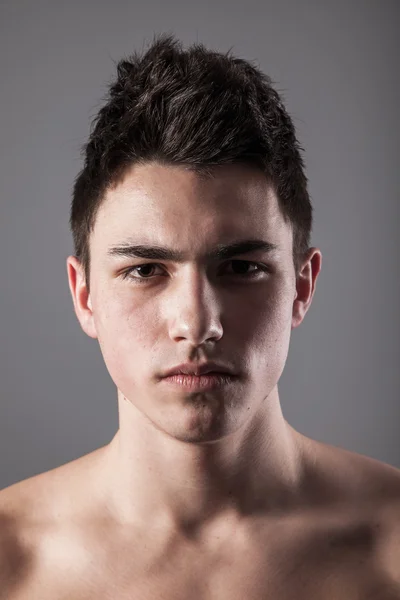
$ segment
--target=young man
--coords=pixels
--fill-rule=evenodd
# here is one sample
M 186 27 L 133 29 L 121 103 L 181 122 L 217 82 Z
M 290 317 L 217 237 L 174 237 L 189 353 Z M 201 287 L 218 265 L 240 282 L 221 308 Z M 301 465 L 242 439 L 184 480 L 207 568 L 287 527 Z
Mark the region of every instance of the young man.
M 246 61 L 209 51 L 199 44 L 186 50 L 171 36 L 159 36 L 145 54 L 118 63 L 118 77 L 98 115 L 86 149 L 86 162 L 75 184 L 70 219 L 76 254 L 67 258 L 68 278 L 76 315 L 85 334 L 98 340 L 108 371 L 117 388 L 120 427 L 111 443 L 77 460 L 14 485 L 1 492 L 1 600 L 97 599 L 143 600 L 390 599 L 400 598 L 400 471 L 384 463 L 307 438 L 292 428 L 283 418 L 277 386 L 287 358 L 291 331 L 301 324 L 311 304 L 321 266 L 321 250 L 309 246 L 312 213 L 300 150 L 291 120 L 269 78 Z

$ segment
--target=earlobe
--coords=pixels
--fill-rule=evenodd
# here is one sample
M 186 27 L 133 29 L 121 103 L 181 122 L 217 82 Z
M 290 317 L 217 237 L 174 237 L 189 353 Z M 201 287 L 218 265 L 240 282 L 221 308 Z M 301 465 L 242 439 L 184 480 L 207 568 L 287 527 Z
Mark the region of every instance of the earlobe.
M 293 304 L 292 317 L 292 324 L 291 329 L 298 327 L 303 321 L 312 301 L 314 294 L 318 276 L 321 269 L 322 259 L 322 254 L 318 248 L 310 248 L 307 254 L 305 261 L 296 278 L 296 292 Z
M 308 291 L 309 287 L 309 283 L 307 279 L 301 274 L 299 274 L 296 279 L 296 295 L 293 303 L 292 318 L 292 329 L 298 327 L 302 322 L 304 318 L 308 308 L 308 304 L 307 304 L 309 296 Z
M 76 315 L 83 331 L 90 337 L 97 340 L 97 334 L 94 321 L 91 298 L 86 285 L 83 268 L 79 260 L 74 256 L 69 256 L 66 262 L 69 286 L 73 302 Z

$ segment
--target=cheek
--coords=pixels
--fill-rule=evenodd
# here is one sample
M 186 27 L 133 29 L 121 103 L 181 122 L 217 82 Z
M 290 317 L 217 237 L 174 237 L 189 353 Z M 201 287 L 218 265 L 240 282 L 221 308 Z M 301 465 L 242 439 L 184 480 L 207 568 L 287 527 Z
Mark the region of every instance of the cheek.
M 292 318 L 293 302 L 291 301 L 292 295 L 292 291 L 289 285 L 283 281 L 277 279 L 274 285 L 262 290 L 258 293 L 250 295 L 246 298 L 246 302 L 240 306 L 240 319 L 236 313 L 235 318 L 237 325 L 247 338 L 249 337 L 259 346 L 265 348 L 266 343 L 273 345 L 278 342 L 281 338 L 286 336 L 287 324 L 291 324 Z
M 140 306 L 134 306 L 126 301 L 113 299 L 113 304 L 105 302 L 101 303 L 102 311 L 96 314 L 95 320 L 100 348 L 107 368 L 111 377 L 118 388 L 122 390 L 137 379 L 139 381 L 142 377 L 145 370 L 151 368 L 151 355 L 159 339 L 157 332 L 159 320 L 151 308 L 151 303 L 147 303 Z
M 152 331 L 157 325 L 158 319 L 154 309 L 154 304 L 147 300 L 138 301 L 130 294 L 123 294 L 121 295 L 113 294 L 112 301 L 105 299 L 107 298 L 99 299 L 98 306 L 101 308 L 96 315 L 96 325 L 97 331 L 103 342 L 112 343 L 116 348 L 120 348 L 125 351 L 134 350 L 137 345 L 148 345 L 152 335 Z
M 293 304 L 290 300 L 291 296 L 289 290 L 282 290 L 278 293 L 265 296 L 262 301 L 247 308 L 250 326 L 247 331 L 249 351 L 251 355 L 249 359 L 254 370 L 268 374 L 268 378 L 277 380 L 282 372 L 288 353 L 291 332 L 292 314 Z

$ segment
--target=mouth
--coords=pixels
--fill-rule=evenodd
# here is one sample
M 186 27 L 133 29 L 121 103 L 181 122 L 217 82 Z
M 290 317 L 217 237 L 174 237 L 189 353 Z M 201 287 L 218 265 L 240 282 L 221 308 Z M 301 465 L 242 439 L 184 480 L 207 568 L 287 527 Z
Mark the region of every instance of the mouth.
M 169 377 L 175 375 L 180 375 L 203 376 L 207 374 L 217 374 L 219 375 L 224 374 L 233 376 L 236 374 L 233 369 L 228 366 L 216 363 L 217 362 L 208 362 L 200 364 L 190 363 L 184 363 L 176 366 L 164 373 L 161 377 Z
M 199 375 L 179 373 L 176 373 L 163 378 L 162 380 L 165 384 L 182 389 L 185 389 L 191 391 L 202 391 L 216 389 L 229 385 L 235 380 L 235 376 L 231 374 L 219 372 L 208 372 L 207 374 Z

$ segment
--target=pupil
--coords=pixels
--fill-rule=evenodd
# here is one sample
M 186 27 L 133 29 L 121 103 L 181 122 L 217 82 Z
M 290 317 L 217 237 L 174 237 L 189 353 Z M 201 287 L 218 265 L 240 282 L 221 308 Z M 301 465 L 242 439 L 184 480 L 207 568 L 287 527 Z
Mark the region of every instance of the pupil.
M 247 269 L 249 265 L 244 261 L 235 260 L 232 264 L 234 265 L 232 266 L 238 268 L 240 274 L 245 273 L 246 273 Z
M 151 265 L 144 265 L 139 267 L 139 273 L 145 276 L 150 274 L 148 273 L 143 273 L 142 270 L 145 269 L 150 269 L 151 271 L 152 267 Z

